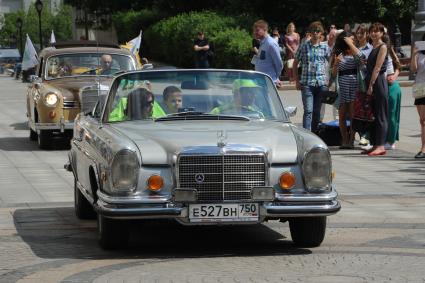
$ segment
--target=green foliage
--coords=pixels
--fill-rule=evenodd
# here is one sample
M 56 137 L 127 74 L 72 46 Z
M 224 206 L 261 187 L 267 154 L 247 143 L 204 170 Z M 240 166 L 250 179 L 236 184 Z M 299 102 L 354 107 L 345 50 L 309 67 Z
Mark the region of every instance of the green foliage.
M 12 13 L 6 14 L 0 26 L 2 26 L 0 33 L 0 44 L 5 44 L 11 35 L 19 36 L 19 32 L 16 26 L 16 21 L 19 16 L 23 21 L 22 33 L 23 47 L 25 47 L 25 42 L 26 34 L 28 34 L 34 45 L 39 45 L 39 21 L 38 14 L 33 4 L 32 4 L 26 14 L 22 10 Z M 55 16 L 47 9 L 42 9 L 41 21 L 43 44 L 45 46 L 49 45 L 51 31 L 54 30 L 56 41 L 72 39 L 72 8 L 69 6 L 63 5 Z M 17 45 L 19 48 L 19 38 Z
M 238 66 L 243 65 L 246 55 L 246 50 L 250 48 L 249 34 L 246 31 L 238 29 L 236 20 L 231 17 L 222 16 L 210 11 L 184 13 L 161 21 L 153 26 L 150 30 L 145 33 L 145 41 L 149 45 L 152 57 L 181 67 L 193 67 L 194 58 L 193 43 L 198 31 L 204 31 L 207 38 L 214 43 L 215 49 L 215 67 L 233 66 L 232 64 L 238 62 Z M 232 32 L 234 33 L 232 38 Z
M 231 28 L 221 31 L 214 35 L 212 39 L 214 43 L 215 51 L 216 56 L 214 56 L 214 67 L 219 68 L 232 68 L 249 69 L 254 67 L 250 64 L 251 58 L 251 46 L 252 38 L 245 30 L 241 30 L 236 28 Z
M 161 13 L 155 10 L 150 10 L 144 9 L 137 11 L 132 10 L 126 11 L 118 12 L 112 15 L 112 22 L 117 32 L 119 42 L 124 43 L 134 38 L 139 34 L 140 30 L 145 30 L 149 28 L 153 24 L 162 19 Z

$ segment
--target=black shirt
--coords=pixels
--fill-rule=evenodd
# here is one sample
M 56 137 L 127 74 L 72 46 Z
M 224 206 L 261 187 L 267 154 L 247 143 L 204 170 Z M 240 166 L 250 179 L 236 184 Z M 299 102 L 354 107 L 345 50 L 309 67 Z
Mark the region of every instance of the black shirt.
M 203 47 L 210 44 L 209 43 L 208 40 L 205 38 L 201 40 L 202 39 L 197 38 L 196 40 L 195 38 L 194 45 L 200 46 L 198 47 Z M 207 51 L 205 50 L 199 50 L 201 51 L 196 51 L 196 55 L 198 60 L 206 60 L 208 59 L 207 55 Z

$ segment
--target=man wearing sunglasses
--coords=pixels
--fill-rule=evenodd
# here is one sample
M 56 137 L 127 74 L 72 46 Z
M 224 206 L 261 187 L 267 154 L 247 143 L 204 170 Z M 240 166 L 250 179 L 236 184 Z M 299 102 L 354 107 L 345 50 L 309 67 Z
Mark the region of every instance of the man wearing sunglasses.
M 293 72 L 295 79 L 297 89 L 301 91 L 304 110 L 303 119 L 303 128 L 316 132 L 320 117 L 321 101 L 320 92 L 327 90 L 328 75 L 326 71 L 326 66 L 331 54 L 331 50 L 326 42 L 320 42 L 320 39 L 324 31 L 322 24 L 319 22 L 314 22 L 309 25 L 309 30 L 311 33 L 311 39 L 307 41 L 297 50 L 293 66 Z M 298 76 L 298 66 L 301 66 L 302 71 L 300 79 Z

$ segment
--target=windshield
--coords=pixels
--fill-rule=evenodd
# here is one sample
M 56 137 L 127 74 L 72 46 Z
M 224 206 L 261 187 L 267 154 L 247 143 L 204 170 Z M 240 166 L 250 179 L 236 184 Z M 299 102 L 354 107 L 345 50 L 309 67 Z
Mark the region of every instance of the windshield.
M 46 79 L 50 79 L 80 75 L 112 75 L 121 71 L 130 71 L 136 69 L 133 61 L 130 56 L 113 54 L 85 53 L 75 53 L 73 54 L 65 54 L 49 57 L 46 64 Z
M 103 122 L 116 122 L 136 120 L 155 120 L 156 122 L 174 120 L 200 120 L 204 119 L 215 120 L 227 119 L 258 120 L 269 120 L 288 121 L 280 101 L 275 87 L 271 79 L 263 74 L 245 71 L 197 70 L 159 70 L 157 71 L 146 71 L 126 74 L 118 77 L 113 83 L 103 117 Z

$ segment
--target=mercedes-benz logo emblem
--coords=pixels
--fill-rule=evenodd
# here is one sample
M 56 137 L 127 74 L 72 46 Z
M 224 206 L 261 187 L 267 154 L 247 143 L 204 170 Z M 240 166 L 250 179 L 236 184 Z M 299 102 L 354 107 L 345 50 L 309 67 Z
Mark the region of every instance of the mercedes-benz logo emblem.
M 196 173 L 198 174 L 195 174 L 195 179 L 196 183 L 203 183 L 205 179 L 205 178 L 204 174 L 200 173 Z

